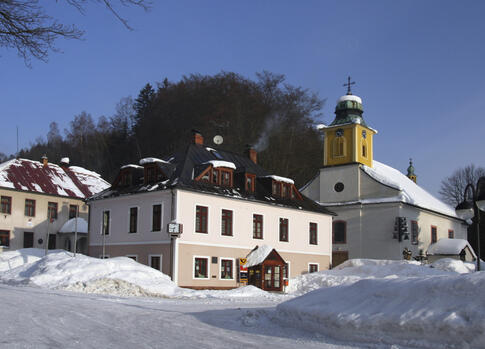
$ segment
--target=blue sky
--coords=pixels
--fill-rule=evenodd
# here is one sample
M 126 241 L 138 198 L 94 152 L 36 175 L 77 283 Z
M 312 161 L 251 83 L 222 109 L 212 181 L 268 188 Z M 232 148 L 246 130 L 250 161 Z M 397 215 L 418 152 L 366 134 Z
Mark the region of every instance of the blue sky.
M 349 74 L 356 82 L 353 92 L 363 98 L 365 121 L 380 132 L 374 139 L 374 158 L 405 172 L 409 157 L 413 157 L 419 184 L 436 195 L 441 180 L 459 167 L 472 163 L 485 167 L 485 80 L 485 1 L 225 1 L 155 1 L 152 10 L 146 13 L 138 9 L 120 9 L 135 30 L 129 32 L 106 10 L 91 3 L 84 16 L 72 8 L 54 3 L 49 4 L 49 13 L 66 24 L 74 23 L 87 32 L 83 41 L 58 41 L 57 46 L 63 53 L 51 53 L 48 62 L 32 61 L 32 68 L 27 68 L 14 51 L 0 50 L 0 93 L 2 104 L 2 136 L 0 140 L 0 152 L 10 154 L 16 151 L 16 125 L 20 133 L 20 147 L 26 147 L 39 136 L 45 137 L 50 122 L 55 120 L 63 131 L 76 114 L 86 110 L 95 117 L 112 115 L 117 102 L 123 97 L 136 95 L 147 82 L 154 83 L 165 78 L 175 81 L 190 73 L 215 74 L 223 70 L 236 72 L 251 78 L 263 70 L 284 74 L 290 84 L 307 88 L 328 100 L 323 111 L 325 122 L 333 121 L 335 102 L 346 91 L 342 85 Z

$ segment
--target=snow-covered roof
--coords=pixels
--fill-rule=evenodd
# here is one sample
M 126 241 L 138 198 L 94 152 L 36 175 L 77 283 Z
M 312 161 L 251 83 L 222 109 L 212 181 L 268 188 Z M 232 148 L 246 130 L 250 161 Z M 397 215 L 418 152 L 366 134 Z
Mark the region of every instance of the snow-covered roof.
M 221 167 L 230 168 L 235 170 L 236 168 L 235 164 L 233 162 L 218 160 L 212 160 L 202 163 L 205 164 L 210 164 L 215 168 Z
M 146 164 L 158 162 L 161 163 L 168 163 L 167 161 L 160 159 L 152 157 L 147 157 L 149 158 L 144 158 L 139 161 L 140 166 L 141 165 L 145 165 Z
M 61 157 L 60 163 L 63 164 L 69 164 L 70 162 L 70 161 L 69 157 L 63 157 L 62 159 Z
M 13 159 L 0 164 L 0 187 L 54 195 L 82 198 L 85 198 L 97 193 L 109 187 L 109 183 L 103 180 L 99 174 L 80 167 L 73 166 L 69 167 L 61 167 L 52 163 L 48 163 L 45 167 L 41 162 L 25 159 Z
M 373 159 L 373 166 L 372 168 L 362 164 L 362 170 L 374 179 L 379 182 L 400 191 L 397 197 L 393 198 L 397 201 L 408 203 L 423 208 L 450 216 L 458 218 L 454 209 L 438 199 L 419 186 L 399 171 L 391 167 L 377 161 Z M 373 203 L 384 202 L 390 202 L 392 198 L 372 199 Z
M 359 97 L 355 95 L 343 95 L 345 96 L 341 96 L 338 100 L 337 103 L 345 101 L 355 101 L 361 104 L 362 104 L 362 99 Z
M 455 239 L 443 238 L 432 244 L 428 247 L 427 254 L 430 255 L 459 255 L 464 248 L 468 246 L 472 254 L 476 259 L 476 256 L 473 249 L 467 240 L 461 239 Z
M 270 178 L 276 181 L 279 181 L 291 184 L 294 184 L 294 181 L 292 179 L 284 177 L 273 175 L 267 175 L 269 176 L 264 176 L 264 178 Z
M 262 263 L 268 256 L 272 251 L 273 247 L 266 245 L 260 245 L 262 246 L 257 246 L 254 250 L 249 253 L 246 258 L 247 258 L 246 267 L 251 267 Z
M 75 232 L 76 228 L 76 218 L 71 218 L 73 219 L 70 219 L 60 228 L 59 233 L 71 233 Z M 88 233 L 88 224 L 86 220 L 82 218 L 78 217 L 80 218 L 77 218 L 77 232 L 80 233 Z
M 143 166 L 141 166 L 133 164 L 128 164 L 123 166 L 119 169 L 134 168 L 143 168 Z

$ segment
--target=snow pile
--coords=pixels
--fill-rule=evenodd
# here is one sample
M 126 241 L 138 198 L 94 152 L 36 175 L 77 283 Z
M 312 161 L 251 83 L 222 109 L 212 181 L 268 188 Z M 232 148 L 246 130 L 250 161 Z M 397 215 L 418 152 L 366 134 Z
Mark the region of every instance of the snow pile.
M 295 295 L 301 295 L 317 289 L 352 284 L 364 279 L 370 279 L 383 278 L 394 279 L 402 277 L 414 277 L 437 276 L 450 275 L 451 267 L 446 270 L 441 270 L 441 268 L 430 268 L 426 266 L 422 266 L 419 262 L 402 260 L 398 261 L 388 260 L 352 259 L 343 263 L 332 270 L 328 270 L 306 274 L 290 279 L 286 292 Z
M 373 342 L 377 341 L 392 344 L 399 344 L 415 347 L 430 347 L 483 348 L 485 341 L 485 314 L 482 307 L 485 302 L 485 273 L 473 273 L 462 275 L 452 274 L 441 276 L 365 279 L 349 285 L 318 289 L 301 297 L 290 300 L 277 306 L 277 316 L 281 321 L 341 339 Z
M 440 238 L 437 242 L 432 244 L 428 247 L 427 254 L 430 255 L 459 255 L 464 248 L 468 246 L 473 256 L 476 258 L 476 256 L 471 246 L 467 240 L 462 239 L 458 239 Z
M 397 200 L 442 213 L 446 215 L 458 218 L 454 209 L 436 198 L 411 180 L 399 171 L 391 167 L 377 161 L 373 159 L 373 168 L 363 165 L 362 166 L 362 170 L 374 179 L 381 183 L 396 189 L 400 191 Z M 373 201 L 378 201 L 381 199 L 376 199 Z
M 476 267 L 475 263 L 467 262 L 463 262 L 463 261 L 450 258 L 443 258 L 436 261 L 430 265 L 433 268 L 460 274 L 470 273 L 475 271 Z
M 14 251 L 9 251 L 0 253 L 0 272 L 6 271 L 21 266 L 25 264 L 32 263 L 37 261 L 44 256 L 45 252 L 44 250 L 35 248 L 28 248 Z
M 260 245 L 262 246 L 258 246 L 250 252 L 247 256 L 247 261 L 245 266 L 248 267 L 248 268 L 262 263 L 272 251 L 273 247 L 266 245 Z
M 70 219 L 60 228 L 59 233 L 72 233 L 76 231 L 76 219 L 77 221 L 77 232 L 80 233 L 88 233 L 88 224 L 86 220 L 82 218 L 74 218 Z

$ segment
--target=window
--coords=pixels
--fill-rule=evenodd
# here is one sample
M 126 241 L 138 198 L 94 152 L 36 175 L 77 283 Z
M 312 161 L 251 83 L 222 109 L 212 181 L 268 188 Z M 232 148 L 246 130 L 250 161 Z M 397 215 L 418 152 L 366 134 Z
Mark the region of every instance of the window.
M 256 239 L 263 239 L 263 216 L 258 214 L 253 214 L 253 238 Z
M 161 217 L 162 219 L 161 212 L 162 211 L 161 209 L 162 205 L 160 204 L 156 204 L 152 206 L 152 231 L 161 231 Z
M 454 237 L 454 230 L 449 229 L 448 232 L 448 238 L 453 239 Z
M 102 220 L 102 230 L 101 234 L 108 235 L 110 234 L 110 211 L 103 211 Z
M 138 208 L 136 207 L 131 207 L 129 210 L 129 233 L 136 233 L 137 231 L 138 212 Z
M 11 197 L 7 196 L 1 196 L 1 199 L 0 212 L 6 214 L 11 214 Z
M 208 258 L 195 257 L 194 262 L 194 278 L 208 279 Z
M 74 217 L 78 216 L 78 205 L 70 205 L 69 208 L 69 219 L 76 218 Z
M 345 155 L 345 138 L 342 136 L 338 136 L 334 138 L 333 145 L 333 157 L 344 157 Z
M 0 230 L 0 246 L 7 247 L 9 247 L 10 237 L 10 232 L 5 230 Z
M 121 174 L 120 185 L 123 186 L 127 186 L 131 185 L 132 179 L 132 175 L 130 169 L 126 170 Z
M 289 269 L 289 262 L 285 262 L 285 265 L 283 267 L 283 278 L 285 279 L 289 279 L 289 274 L 290 276 Z
M 225 259 L 221 259 L 221 273 L 220 278 L 223 279 L 233 279 L 233 260 Z
M 147 166 L 145 170 L 146 178 L 146 183 L 152 183 L 156 182 L 157 178 L 157 168 L 154 166 Z
M 231 172 L 227 171 L 221 170 L 222 184 L 224 186 L 231 186 Z
M 279 240 L 284 242 L 288 242 L 288 219 L 284 218 L 280 218 L 279 223 Z
M 281 194 L 283 198 L 289 197 L 290 196 L 289 194 L 291 190 L 291 186 L 288 184 L 282 184 L 282 192 Z
M 208 170 L 204 172 L 200 180 L 202 180 L 200 181 L 210 182 L 210 170 Z
M 27 199 L 25 199 L 25 216 L 35 217 L 35 200 Z
M 232 222 L 233 216 L 233 212 L 234 211 L 222 209 L 221 224 L 221 235 L 228 236 L 232 236 L 233 234 L 233 226 Z
M 319 272 L 318 271 L 318 264 L 309 264 L 309 273 Z
M 318 244 L 317 235 L 317 223 L 311 223 L 313 222 L 309 223 L 309 243 L 313 245 L 317 245 Z
M 32 232 L 24 232 L 23 247 L 24 248 L 32 248 L 34 245 L 34 233 Z
M 245 184 L 245 188 L 247 192 L 254 192 L 255 190 L 255 177 L 257 176 L 250 174 L 246 174 Z
M 208 208 L 204 206 L 196 206 L 196 232 L 199 233 L 206 233 L 206 235 L 208 231 L 207 228 L 208 212 Z
M 216 169 L 213 169 L 212 177 L 212 181 L 214 184 L 218 184 L 220 183 L 219 180 L 219 173 L 220 171 Z
M 159 255 L 150 255 L 149 257 L 149 261 L 150 267 L 151 267 L 157 270 L 161 271 L 161 256 Z
M 49 219 L 53 220 L 57 219 L 57 216 L 58 204 L 54 202 L 48 202 L 48 208 L 47 215 Z
M 437 227 L 435 226 L 431 226 L 431 243 L 433 243 L 437 242 Z
M 127 255 L 125 256 L 135 261 L 137 261 L 138 256 L 136 255 Z
M 365 143 L 362 145 L 362 155 L 363 157 L 367 157 L 367 147 Z
M 416 245 L 418 244 L 419 229 L 417 221 L 411 221 L 411 244 Z
M 276 196 L 281 196 L 281 183 L 273 180 L 272 183 L 272 194 Z
M 334 221 L 333 224 L 333 243 L 338 244 L 345 244 L 346 242 L 346 222 L 344 221 Z

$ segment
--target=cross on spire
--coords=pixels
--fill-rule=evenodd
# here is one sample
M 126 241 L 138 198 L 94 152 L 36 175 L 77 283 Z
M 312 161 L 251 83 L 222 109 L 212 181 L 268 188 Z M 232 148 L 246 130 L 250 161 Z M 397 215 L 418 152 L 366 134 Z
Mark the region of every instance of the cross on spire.
M 351 89 L 351 85 L 355 85 L 355 81 L 352 81 L 351 83 L 351 78 L 352 77 L 348 76 L 348 82 L 344 84 L 343 85 L 343 86 L 347 86 L 347 95 L 352 95 Z

